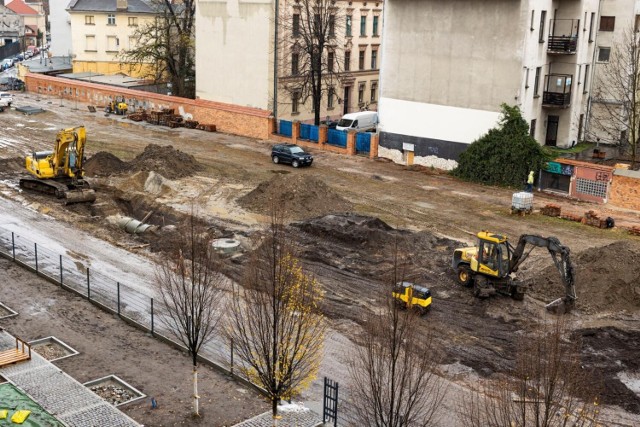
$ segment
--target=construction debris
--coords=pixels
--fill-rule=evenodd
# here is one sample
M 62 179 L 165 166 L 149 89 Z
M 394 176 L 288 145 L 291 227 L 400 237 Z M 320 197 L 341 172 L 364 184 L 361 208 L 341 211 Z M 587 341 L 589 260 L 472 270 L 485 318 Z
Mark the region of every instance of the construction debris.
M 581 223 L 599 228 L 611 228 L 614 226 L 614 222 L 613 218 L 609 217 L 604 219 L 600 218 L 596 212 L 592 210 L 586 212 L 584 217 Z
M 541 213 L 544 215 L 552 217 L 557 217 L 561 216 L 561 207 L 557 205 L 553 204 L 548 204 L 541 208 Z

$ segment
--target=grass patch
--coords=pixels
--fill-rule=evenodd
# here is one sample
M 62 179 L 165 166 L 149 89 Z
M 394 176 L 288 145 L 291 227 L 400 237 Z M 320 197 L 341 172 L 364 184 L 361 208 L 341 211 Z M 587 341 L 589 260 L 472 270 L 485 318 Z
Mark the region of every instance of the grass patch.
M 556 157 L 560 156 L 564 154 L 573 154 L 578 153 L 592 148 L 596 145 L 591 143 L 582 142 L 570 148 L 563 148 L 544 146 L 543 150 L 551 156 L 555 156 Z

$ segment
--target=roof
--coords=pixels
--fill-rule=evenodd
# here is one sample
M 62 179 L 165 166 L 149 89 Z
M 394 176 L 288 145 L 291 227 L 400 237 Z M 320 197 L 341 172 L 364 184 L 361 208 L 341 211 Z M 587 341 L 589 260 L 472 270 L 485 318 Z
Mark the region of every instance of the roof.
M 117 0 L 72 0 L 69 4 L 67 10 L 71 12 L 117 12 Z M 153 9 L 146 3 L 142 0 L 128 0 L 128 6 L 126 11 L 129 13 L 155 13 Z
M 35 10 L 26 4 L 21 0 L 14 0 L 5 6 L 17 14 L 24 15 L 39 15 L 39 13 Z
M 610 172 L 616 169 L 612 166 L 593 163 L 564 158 L 555 158 L 554 162 L 570 165 L 581 167 L 601 170 Z

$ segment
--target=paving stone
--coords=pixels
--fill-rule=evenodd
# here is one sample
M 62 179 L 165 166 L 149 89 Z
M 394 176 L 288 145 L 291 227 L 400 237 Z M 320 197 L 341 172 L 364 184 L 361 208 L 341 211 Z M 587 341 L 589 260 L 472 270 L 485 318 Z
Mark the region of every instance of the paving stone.
M 279 415 L 283 417 L 278 420 L 278 427 L 315 427 L 322 424 L 322 419 L 316 412 L 309 410 L 304 411 L 280 412 Z M 273 425 L 272 413 L 269 411 L 250 419 L 237 424 L 232 427 L 272 427 Z

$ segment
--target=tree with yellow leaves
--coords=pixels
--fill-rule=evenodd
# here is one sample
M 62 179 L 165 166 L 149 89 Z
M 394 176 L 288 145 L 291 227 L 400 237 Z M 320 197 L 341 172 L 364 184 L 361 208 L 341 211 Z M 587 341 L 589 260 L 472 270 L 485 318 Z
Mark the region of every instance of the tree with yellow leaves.
M 231 340 L 242 371 L 249 380 L 265 389 L 272 403 L 272 410 L 275 426 L 278 418 L 277 411 L 279 400 L 292 398 L 309 385 L 316 377 L 321 360 L 326 323 L 319 306 L 324 296 L 317 281 L 307 273 L 296 256 L 294 245 L 286 233 L 281 209 L 273 207 L 271 217 L 271 223 L 266 234 L 259 243 L 245 272 L 242 285 L 234 285 L 232 301 L 226 330 Z

